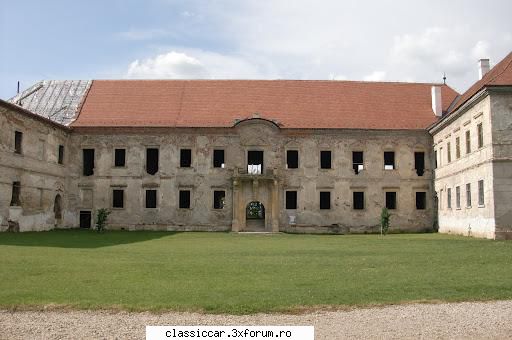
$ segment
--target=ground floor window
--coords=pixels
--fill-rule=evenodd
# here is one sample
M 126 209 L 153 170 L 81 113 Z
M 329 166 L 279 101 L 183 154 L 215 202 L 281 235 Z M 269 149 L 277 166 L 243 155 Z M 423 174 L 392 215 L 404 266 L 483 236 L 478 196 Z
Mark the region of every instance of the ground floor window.
M 353 192 L 353 209 L 356 210 L 363 210 L 364 208 L 364 192 Z
M 297 191 L 286 191 L 285 196 L 286 205 L 286 209 L 297 209 Z
M 331 193 L 328 191 L 323 191 L 321 192 L 320 193 L 320 209 L 330 209 L 331 205 Z
M 426 208 L 426 192 L 416 192 L 416 209 L 421 210 L 427 209 Z
M 113 196 L 112 207 L 115 208 L 124 208 L 124 190 L 120 189 L 115 189 L 114 188 L 112 198 Z
M 471 185 L 472 184 L 468 183 L 466 185 L 466 205 L 468 208 L 471 207 Z
M 213 204 L 213 208 L 216 209 L 224 209 L 225 205 L 225 191 L 217 190 L 215 190 L 214 193 Z
M 451 197 L 451 188 L 448 188 L 447 191 L 447 208 L 450 209 L 452 208 Z
M 459 209 L 461 208 L 460 191 L 460 186 L 457 186 L 456 189 L 456 208 Z
M 396 192 L 386 192 L 386 208 L 392 210 L 396 209 L 397 203 L 396 196 Z
M 479 180 L 478 183 L 478 204 L 479 206 L 483 206 L 485 202 L 484 198 L 484 182 L 483 180 Z
M 21 192 L 21 186 L 19 181 L 15 181 L 12 185 L 12 194 L 11 199 L 10 206 L 20 206 L 21 204 L 20 196 Z
M 190 207 L 190 200 L 191 194 L 190 190 L 180 190 L 179 193 L 179 208 L 182 209 L 189 209 Z
M 145 207 L 148 208 L 156 208 L 157 206 L 157 190 L 152 189 L 148 189 L 147 191 L 146 189 L 146 198 Z

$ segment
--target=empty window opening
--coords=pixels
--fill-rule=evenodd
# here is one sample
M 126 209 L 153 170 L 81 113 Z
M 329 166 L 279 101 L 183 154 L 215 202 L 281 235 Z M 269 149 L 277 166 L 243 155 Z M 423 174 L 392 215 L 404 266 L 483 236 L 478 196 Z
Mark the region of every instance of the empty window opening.
M 451 161 L 451 144 L 449 141 L 447 144 L 447 163 L 450 163 Z
M 179 193 L 179 208 L 182 209 L 189 209 L 190 207 L 190 200 L 191 194 L 190 190 L 180 190 Z
M 353 164 L 353 169 L 355 173 L 356 174 L 357 174 L 362 170 L 364 169 L 363 152 L 361 151 L 354 151 L 352 152 Z
M 483 180 L 479 180 L 478 183 L 478 205 L 480 206 L 484 206 L 485 201 L 484 200 L 485 196 L 484 195 L 484 182 Z
M 124 208 L 124 190 L 120 189 L 114 189 L 113 192 L 113 205 L 112 203 L 113 208 Z
M 264 155 L 263 151 L 256 151 L 252 150 L 254 151 L 248 151 L 248 173 L 251 174 L 262 174 L 263 172 L 263 161 Z
M 224 168 L 225 166 L 225 154 L 224 150 L 214 150 L 213 153 L 213 166 L 216 168 Z
M 285 196 L 286 205 L 286 209 L 297 209 L 297 191 L 286 191 Z
M 296 150 L 287 150 L 287 168 L 290 169 L 294 169 L 298 168 L 299 158 L 298 151 Z
M 214 191 L 213 204 L 213 208 L 216 209 L 224 209 L 225 205 L 225 197 L 226 195 L 225 191 L 221 190 L 216 190 Z
M 386 208 L 391 210 L 395 210 L 397 206 L 397 201 L 396 196 L 397 198 L 396 192 L 387 192 L 385 193 L 385 197 L 386 203 L 385 201 L 386 207 Z
M 427 209 L 426 208 L 426 192 L 416 192 L 416 209 L 421 210 Z
M 331 169 L 332 167 L 332 156 L 331 151 L 321 151 L 320 154 L 321 165 L 321 169 Z
M 437 150 L 435 150 L 434 153 L 434 169 L 437 169 L 437 162 L 438 164 L 437 159 Z
M 192 163 L 192 154 L 191 149 L 180 149 L 180 167 L 184 168 L 188 168 L 191 167 Z
M 58 150 L 58 164 L 63 164 L 64 162 L 64 145 L 59 145 Z
M 327 191 L 327 192 L 322 191 L 321 193 L 320 191 L 320 209 L 330 209 L 331 205 L 331 193 Z
M 483 146 L 483 128 L 482 123 L 480 123 L 477 125 L 478 143 L 478 148 L 482 148 Z
M 461 154 L 460 149 L 460 137 L 456 137 L 455 142 L 456 140 L 456 159 L 459 159 Z
M 20 196 L 21 194 L 21 186 L 19 181 L 15 181 L 12 185 L 12 194 L 11 199 L 10 206 L 20 206 L 21 204 Z
M 156 208 L 157 206 L 157 190 L 152 189 L 148 189 L 147 191 L 146 189 L 146 194 L 145 207 L 148 208 Z
M 114 166 L 117 167 L 124 167 L 126 164 L 126 150 L 124 149 L 115 149 L 114 154 Z
M 94 170 L 95 164 L 94 166 L 95 150 L 93 149 L 83 149 L 83 175 L 86 176 L 90 176 L 94 174 Z
M 353 209 L 358 210 L 363 210 L 364 208 L 364 192 L 353 192 Z
M 15 153 L 20 154 L 22 154 L 22 145 L 23 133 L 19 131 L 15 131 L 15 142 L 14 149 Z
M 467 130 L 465 136 L 466 134 L 466 154 L 469 154 L 471 151 L 471 135 L 470 130 Z
M 157 148 L 147 148 L 146 151 L 146 172 L 151 175 L 153 175 L 157 173 L 159 169 L 159 149 Z
M 461 203 L 460 188 L 458 185 L 456 188 L 456 208 L 459 209 L 461 208 Z
M 452 208 L 452 201 L 451 192 L 451 188 L 448 188 L 447 191 L 447 208 L 450 209 Z
M 92 219 L 92 215 L 91 211 L 80 211 L 80 228 L 89 229 L 91 226 Z
M 389 152 L 384 152 L 384 169 L 387 170 L 391 170 L 395 169 L 395 152 L 391 151 Z
M 425 156 L 424 152 L 416 152 L 414 153 L 415 165 L 415 169 L 418 176 L 422 176 L 424 175 L 425 167 Z
M 468 183 L 466 185 L 466 205 L 467 207 L 471 207 L 472 203 L 471 198 L 471 185 L 472 184 Z

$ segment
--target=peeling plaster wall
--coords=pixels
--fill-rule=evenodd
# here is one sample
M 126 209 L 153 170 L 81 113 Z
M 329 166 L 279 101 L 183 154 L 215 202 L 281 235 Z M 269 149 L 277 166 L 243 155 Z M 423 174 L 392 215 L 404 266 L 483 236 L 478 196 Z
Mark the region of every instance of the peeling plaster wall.
M 432 228 L 433 220 L 431 161 L 431 136 L 425 131 L 302 130 L 284 130 L 262 119 L 240 123 L 232 129 L 78 129 L 72 134 L 73 159 L 70 163 L 70 204 L 77 211 L 112 207 L 112 189 L 119 188 L 125 189 L 125 208 L 114 209 L 108 220 L 113 228 L 177 230 L 231 230 L 235 211 L 244 211 L 247 203 L 255 199 L 254 184 L 245 184 L 234 202 L 233 187 L 234 175 L 247 169 L 247 150 L 264 150 L 264 169 L 274 177 L 272 181 L 259 181 L 257 197 L 265 206 L 266 215 L 276 219 L 266 221 L 268 231 L 275 223 L 280 230 L 302 232 L 310 230 L 318 232 L 342 231 L 349 227 L 351 232 L 369 232 L 378 230 L 381 209 L 385 204 L 385 190 L 396 190 L 398 194 L 398 209 L 392 212 L 392 230 L 421 231 Z M 88 177 L 82 176 L 81 148 L 95 148 L 95 175 Z M 147 147 L 158 147 L 160 155 L 159 170 L 155 176 L 145 172 L 145 151 Z M 298 210 L 290 211 L 284 210 L 284 192 L 291 189 L 298 190 Z M 144 207 L 144 190 L 149 188 L 158 189 L 158 207 L 150 210 Z M 352 168 L 352 151 L 364 151 L 365 170 L 357 176 Z M 425 151 L 425 176 L 418 177 L 414 169 L 414 151 Z M 179 148 L 192 148 L 192 168 L 179 168 Z M 332 150 L 333 170 L 320 170 L 319 150 Z M 289 148 L 299 150 L 299 169 L 286 169 L 286 152 Z M 178 209 L 178 193 L 180 188 L 191 190 L 191 209 Z M 225 149 L 226 169 L 212 168 L 213 149 Z M 365 211 L 352 210 L 352 191 L 365 191 Z M 226 190 L 226 207 L 221 210 L 213 210 L 213 190 Z M 319 192 L 324 190 L 332 191 L 332 210 L 319 210 Z M 126 148 L 126 168 L 114 168 L 113 157 L 115 148 Z M 383 151 L 395 151 L 397 170 L 384 170 Z M 427 191 L 427 210 L 415 209 L 415 191 Z M 273 200 L 271 183 L 275 179 L 278 184 L 277 200 Z M 288 225 L 289 217 L 294 213 L 297 225 Z M 245 215 L 239 222 L 245 222 Z
M 19 224 L 19 231 L 48 230 L 56 226 L 63 227 L 71 226 L 76 224 L 75 212 L 66 205 L 67 183 L 67 173 L 66 166 L 57 164 L 59 145 L 64 145 L 67 152 L 68 133 L 51 125 L 4 107 L 0 107 L 0 231 L 8 230 L 9 221 Z M 54 211 L 54 201 L 57 194 L 62 195 L 63 212 L 68 217 L 59 221 L 55 220 Z M 19 181 L 21 185 L 20 191 L 21 205 L 16 207 L 10 207 L 12 195 L 12 186 L 14 181 Z M 22 154 L 15 154 L 14 149 L 14 139 L 15 131 L 23 132 L 22 147 Z M 67 159 L 65 154 L 65 165 Z

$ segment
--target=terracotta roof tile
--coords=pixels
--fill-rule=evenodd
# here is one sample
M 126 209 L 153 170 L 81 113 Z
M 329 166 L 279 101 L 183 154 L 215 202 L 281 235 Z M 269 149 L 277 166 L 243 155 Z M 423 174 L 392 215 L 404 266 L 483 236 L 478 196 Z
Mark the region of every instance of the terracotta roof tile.
M 424 129 L 437 120 L 431 109 L 431 84 L 378 82 L 274 80 L 95 80 L 92 84 L 77 119 L 71 126 L 76 127 L 99 127 L 106 126 L 135 127 L 232 127 L 237 119 L 251 118 L 257 112 L 261 118 L 278 121 L 282 128 L 346 128 L 369 129 Z M 442 85 L 443 110 L 447 109 L 458 94 L 450 86 Z

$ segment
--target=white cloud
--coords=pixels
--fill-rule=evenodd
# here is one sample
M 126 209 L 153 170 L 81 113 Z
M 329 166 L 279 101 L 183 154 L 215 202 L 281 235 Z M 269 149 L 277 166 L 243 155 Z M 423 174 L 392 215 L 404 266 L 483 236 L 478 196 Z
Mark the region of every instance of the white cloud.
M 386 76 L 386 72 L 384 71 L 374 71 L 374 72 L 368 75 L 363 78 L 364 81 L 381 81 L 385 80 Z

